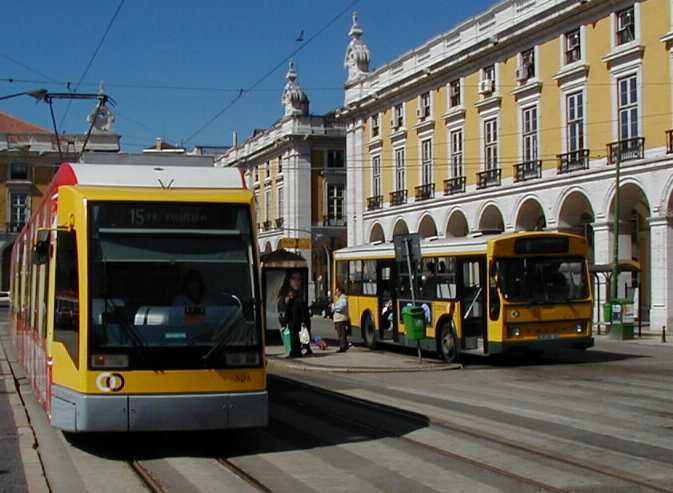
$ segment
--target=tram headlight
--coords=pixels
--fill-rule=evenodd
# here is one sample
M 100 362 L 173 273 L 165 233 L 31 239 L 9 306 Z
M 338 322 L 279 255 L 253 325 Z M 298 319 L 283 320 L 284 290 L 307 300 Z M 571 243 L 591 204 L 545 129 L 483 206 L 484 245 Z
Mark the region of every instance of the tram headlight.
M 517 327 L 510 327 L 509 329 L 509 333 L 510 337 L 519 337 L 521 334 L 521 329 Z
M 129 365 L 129 356 L 126 354 L 93 354 L 91 357 L 91 369 L 127 368 Z
M 225 354 L 225 362 L 227 366 L 235 366 L 239 367 L 246 366 L 258 366 L 260 363 L 260 354 L 253 352 L 233 352 Z
M 577 324 L 575 328 L 577 334 L 578 333 L 582 333 L 584 329 L 583 328 L 582 324 Z

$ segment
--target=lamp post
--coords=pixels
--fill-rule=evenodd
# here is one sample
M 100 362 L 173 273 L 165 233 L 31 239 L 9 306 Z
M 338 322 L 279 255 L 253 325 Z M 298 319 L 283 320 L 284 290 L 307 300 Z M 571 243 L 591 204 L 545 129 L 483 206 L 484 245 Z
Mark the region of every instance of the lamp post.
M 615 302 L 618 297 L 619 256 L 619 243 L 620 221 L 620 179 L 621 143 L 617 143 L 617 150 L 615 158 L 615 188 L 614 219 L 613 232 L 614 230 L 613 258 L 611 292 L 611 301 Z

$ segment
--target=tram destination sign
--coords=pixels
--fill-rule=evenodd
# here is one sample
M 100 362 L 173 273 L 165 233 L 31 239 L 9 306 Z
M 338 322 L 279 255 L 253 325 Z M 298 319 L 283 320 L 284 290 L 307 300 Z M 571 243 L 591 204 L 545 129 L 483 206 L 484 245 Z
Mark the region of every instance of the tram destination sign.
M 95 205 L 93 215 L 98 227 L 114 228 L 163 229 L 236 229 L 241 206 L 222 204 L 166 203 L 139 203 L 100 203 Z

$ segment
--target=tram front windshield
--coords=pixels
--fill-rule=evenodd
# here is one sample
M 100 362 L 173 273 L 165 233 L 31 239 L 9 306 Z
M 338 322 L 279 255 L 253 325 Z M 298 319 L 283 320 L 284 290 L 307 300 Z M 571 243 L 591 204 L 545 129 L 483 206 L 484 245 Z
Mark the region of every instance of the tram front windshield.
M 255 277 L 249 210 L 244 206 L 220 204 L 95 203 L 90 206 L 90 358 L 92 367 L 110 360 L 132 369 L 158 369 L 220 368 L 261 365 L 261 343 L 255 293 Z
M 584 259 L 577 257 L 518 257 L 497 260 L 496 265 L 498 276 L 499 285 L 506 300 L 515 302 L 542 303 L 563 303 L 585 299 L 588 295 L 588 285 Z

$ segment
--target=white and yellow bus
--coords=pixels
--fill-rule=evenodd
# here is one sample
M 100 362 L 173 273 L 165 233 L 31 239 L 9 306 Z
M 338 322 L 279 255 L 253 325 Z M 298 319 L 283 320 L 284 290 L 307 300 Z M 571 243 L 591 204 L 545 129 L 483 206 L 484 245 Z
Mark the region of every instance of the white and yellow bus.
M 584 237 L 554 232 L 522 232 L 513 234 L 491 235 L 447 240 L 423 241 L 421 248 L 422 259 L 414 276 L 416 300 L 425 310 L 427 326 L 426 337 L 421 344 L 424 349 L 434 351 L 443 359 L 455 362 L 463 352 L 489 354 L 530 350 L 535 351 L 561 347 L 585 349 L 593 345 L 591 320 L 592 301 L 587 260 L 588 247 Z M 416 342 L 407 340 L 401 316 L 402 307 L 411 303 L 410 280 L 406 265 L 397 265 L 392 242 L 378 245 L 346 248 L 335 252 L 335 283 L 342 287 L 348 298 L 348 308 L 352 326 L 360 331 L 367 346 L 373 349 L 382 342 L 416 347 Z

